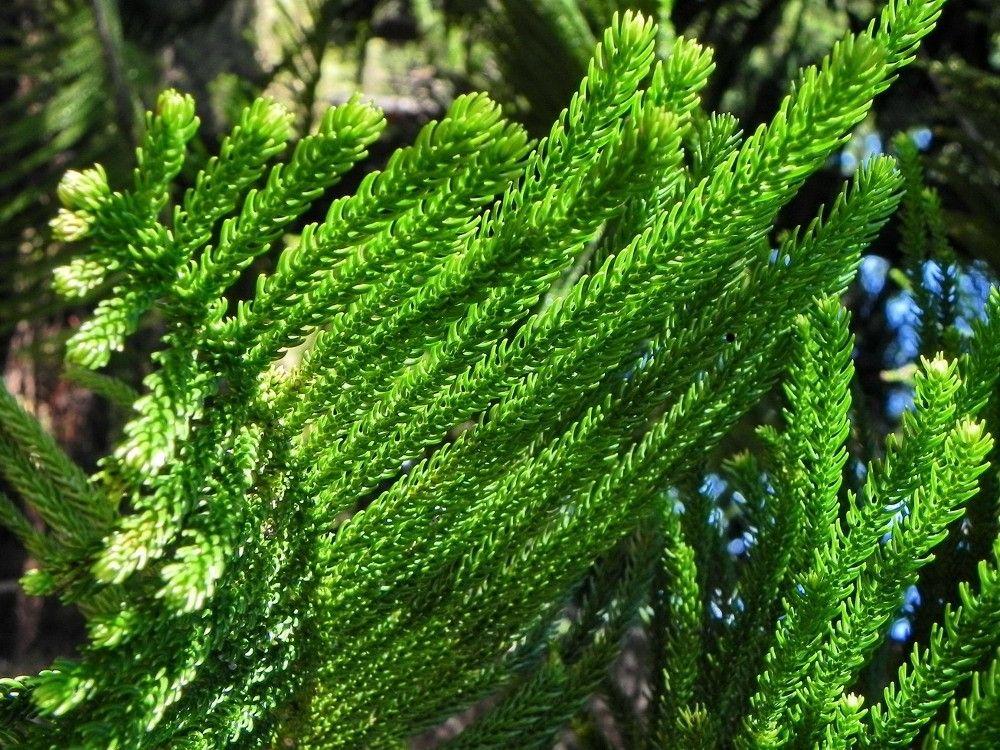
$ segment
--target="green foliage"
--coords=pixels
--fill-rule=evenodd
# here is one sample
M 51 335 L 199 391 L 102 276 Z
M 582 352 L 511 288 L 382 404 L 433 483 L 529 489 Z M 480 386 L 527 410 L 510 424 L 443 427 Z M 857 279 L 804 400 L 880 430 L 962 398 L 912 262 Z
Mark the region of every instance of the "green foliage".
M 874 747 L 907 747 L 921 726 L 936 715 L 939 708 L 954 693 L 956 688 L 993 648 L 1000 615 L 1000 601 L 998 597 L 998 572 L 994 565 L 982 561 L 979 572 L 979 592 L 973 593 L 966 583 L 960 585 L 961 606 L 954 610 L 946 610 L 943 626 L 934 628 L 926 652 L 914 651 L 911 669 L 901 669 L 899 687 L 891 687 L 886 691 L 886 708 L 874 707 L 872 714 L 875 732 L 867 737 L 867 745 Z
M 934 750 L 942 750 L 946 748 L 968 748 L 972 750 L 984 750 L 995 746 L 1000 739 L 1000 729 L 997 719 L 1000 714 L 997 703 L 998 693 L 998 666 L 995 658 L 988 669 L 973 675 L 970 693 L 958 706 L 952 705 L 947 723 L 940 723 L 926 745 Z
M 45 314 L 55 304 L 46 287 L 54 256 L 65 255 L 46 245 L 37 231 L 51 212 L 50 197 L 61 174 L 70 166 L 87 164 L 97 159 L 111 158 L 120 150 L 121 137 L 130 138 L 135 107 L 127 80 L 111 84 L 125 61 L 117 21 L 102 29 L 94 7 L 106 8 L 106 1 L 91 3 L 80 0 L 61 0 L 47 4 L 10 3 L 0 29 L 0 88 L 14 92 L 0 103 L 0 160 L 5 165 L 0 183 L 0 328 L 5 329 L 22 319 Z M 132 65 L 132 75 L 139 78 L 145 75 L 141 65 Z
M 772 120 L 744 140 L 731 116 L 700 116 L 699 97 L 713 67 L 710 52 L 683 38 L 655 65 L 656 26 L 633 12 L 614 17 L 568 107 L 535 147 L 485 95 L 466 95 L 317 220 L 286 236 L 380 135 L 382 113 L 355 99 L 335 108 L 274 167 L 290 133 L 290 115 L 266 98 L 252 104 L 177 202 L 170 191 L 198 125 L 192 98 L 168 90 L 148 117 L 131 188 L 113 192 L 101 167 L 66 175 L 53 228 L 65 241 L 86 240 L 88 251 L 56 274 L 56 290 L 74 298 L 114 276 L 114 287 L 67 344 L 67 360 L 78 372 L 103 368 L 152 310 L 164 321 L 163 345 L 138 397 L 105 375 L 78 376 L 133 409 L 120 446 L 87 479 L 6 395 L 0 401 L 0 470 L 48 527 L 39 533 L 5 497 L 0 519 L 35 552 L 42 567 L 24 581 L 31 593 L 57 593 L 87 615 L 89 639 L 77 658 L 4 686 L 2 729 L 23 748 L 393 747 L 469 705 L 486 702 L 486 714 L 453 741 L 459 747 L 547 747 L 607 682 L 607 669 L 633 625 L 649 632 L 655 664 L 648 731 L 632 727 L 638 747 L 852 747 L 871 734 L 904 744 L 951 699 L 955 717 L 936 734 L 945 742 L 995 699 L 991 671 L 959 710 L 953 694 L 993 643 L 995 573 L 984 567 L 979 594 L 970 594 L 870 716 L 849 689 L 920 569 L 976 489 L 991 441 L 975 418 L 1000 369 L 998 317 L 981 324 L 964 359 L 929 359 L 916 379 L 916 405 L 855 498 L 840 491 L 848 431 L 851 338 L 836 298 L 901 198 L 904 179 L 890 158 L 872 159 L 811 224 L 771 243 L 776 217 L 864 117 L 937 20 L 941 0 L 892 0 L 876 24 L 839 42 L 822 64 L 802 72 Z M 721 558 L 702 498 L 685 492 L 705 456 L 774 386 L 786 368 L 784 428 L 762 430 L 763 455 L 742 455 L 727 465 L 746 489 L 759 539 L 735 587 L 747 607 L 722 623 L 712 623 L 710 575 Z M 231 305 L 226 295 L 253 260 L 277 244 L 283 246 L 275 272 L 258 279 L 254 298 Z
M 938 53 L 927 66 L 927 75 L 939 95 L 925 118 L 934 123 L 936 146 L 928 161 L 932 180 L 939 185 L 946 198 L 947 229 L 957 248 L 974 257 L 986 261 L 994 270 L 1000 267 L 1000 257 L 992 240 L 999 227 L 997 217 L 1000 213 L 1000 140 L 997 136 L 995 122 L 1000 110 L 1000 55 L 997 50 L 1000 37 L 1000 14 L 996 5 L 988 0 L 970 0 L 954 9 L 964 13 L 954 25 L 957 33 L 949 55 Z M 964 43 L 970 37 L 981 41 L 978 47 Z

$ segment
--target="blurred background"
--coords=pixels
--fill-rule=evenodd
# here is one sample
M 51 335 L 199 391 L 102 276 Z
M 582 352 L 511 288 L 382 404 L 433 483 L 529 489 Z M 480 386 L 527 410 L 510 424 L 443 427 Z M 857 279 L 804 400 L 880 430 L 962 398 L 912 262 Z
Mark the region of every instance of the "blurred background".
M 145 109 L 167 85 L 195 94 L 204 126 L 181 181 L 190 180 L 247 103 L 262 93 L 284 102 L 295 114 L 298 134 L 308 133 L 326 108 L 360 91 L 385 110 L 390 127 L 363 167 L 375 168 L 461 92 L 486 89 L 536 136 L 543 135 L 578 85 L 596 41 L 616 10 L 635 6 L 660 21 L 659 55 L 667 55 L 676 35 L 693 36 L 716 50 L 716 68 L 703 107 L 737 114 L 746 133 L 771 117 L 798 67 L 818 61 L 843 32 L 863 28 L 883 4 L 874 0 L 388 0 L 7 0 L 0 5 L 0 359 L 4 380 L 79 462 L 91 470 L 113 441 L 127 414 L 90 393 L 76 374 L 62 371 L 61 344 L 84 308 L 68 307 L 48 291 L 50 270 L 66 261 L 69 250 L 51 239 L 46 223 L 55 211 L 55 184 L 67 169 L 101 162 L 114 186 L 127 177 Z M 937 30 L 922 48 L 919 60 L 877 104 L 848 146 L 804 189 L 781 221 L 788 228 L 808 219 L 858 165 L 875 153 L 900 153 L 911 190 L 903 210 L 868 254 L 846 301 L 855 316 L 857 380 L 850 471 L 856 484 L 863 478 L 861 462 L 879 454 L 883 439 L 909 404 L 911 366 L 921 354 L 960 351 L 1000 266 L 1000 5 L 996 0 L 949 0 Z M 996 473 L 943 553 L 902 605 L 887 646 L 863 678 L 862 692 L 875 693 L 954 593 L 954 579 L 968 576 L 996 534 Z M 80 621 L 56 602 L 24 598 L 16 581 L 32 563 L 13 539 L 0 530 L 0 675 L 34 672 L 82 638 Z M 753 439 L 749 429 L 735 433 L 717 456 L 705 456 L 704 483 L 689 490 L 717 508 L 713 532 L 737 568 L 752 543 L 752 532 L 740 524 L 742 494 L 719 469 L 720 457 Z M 134 352 L 114 360 L 112 374 L 138 386 L 158 329 L 152 319 Z M 624 656 L 619 670 L 642 669 L 640 644 Z M 777 399 L 769 399 L 752 418 L 758 422 L 775 418 Z M 353 191 L 363 168 L 335 187 L 335 194 Z M 719 594 L 718 618 L 734 605 Z M 248 279 L 274 261 L 264 256 Z M 619 675 L 618 688 L 628 693 L 628 676 Z

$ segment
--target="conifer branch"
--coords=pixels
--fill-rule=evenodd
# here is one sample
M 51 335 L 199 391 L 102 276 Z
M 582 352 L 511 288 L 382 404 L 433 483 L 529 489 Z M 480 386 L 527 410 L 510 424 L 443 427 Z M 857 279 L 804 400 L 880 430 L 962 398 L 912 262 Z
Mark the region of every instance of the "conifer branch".
M 900 670 L 898 683 L 886 689 L 885 707 L 877 706 L 872 709 L 871 718 L 874 732 L 865 737 L 863 747 L 908 747 L 923 726 L 936 716 L 939 708 L 950 699 L 959 685 L 972 674 L 974 669 L 996 645 L 998 624 L 1000 620 L 1000 576 L 997 572 L 995 562 L 1000 552 L 1000 541 L 994 545 L 994 560 L 992 565 L 983 560 L 979 567 L 979 590 L 974 594 L 967 583 L 960 584 L 959 593 L 962 604 L 958 608 L 945 610 L 943 625 L 933 627 L 927 648 L 915 648 L 909 665 L 904 665 Z
M 22 582 L 30 593 L 56 593 L 85 613 L 88 639 L 76 658 L 1 686 L 0 732 L 28 750 L 62 747 L 323 748 L 390 747 L 479 701 L 489 710 L 454 740 L 456 747 L 545 747 L 602 688 L 627 628 L 640 624 L 650 635 L 655 673 L 649 726 L 630 721 L 630 742 L 695 748 L 907 745 L 949 699 L 953 718 L 933 735 L 942 747 L 991 736 L 978 711 L 993 711 L 992 671 L 959 709 L 953 693 L 993 644 L 995 570 L 983 567 L 978 594 L 969 591 L 870 716 L 848 689 L 910 585 L 976 487 L 990 440 L 976 420 L 1000 373 L 999 295 L 957 363 L 933 358 L 915 378 L 916 402 L 857 497 L 843 495 L 852 344 L 838 299 L 913 175 L 887 158 L 872 158 L 817 218 L 772 242 L 779 214 L 846 139 L 934 25 L 941 0 L 891 0 L 877 23 L 840 41 L 822 63 L 801 73 L 773 119 L 744 139 L 734 118 L 700 111 L 700 93 L 713 69 L 712 53 L 682 37 L 656 65 L 657 28 L 637 13 L 615 16 L 567 109 L 536 145 L 484 95 L 464 95 L 352 194 L 332 201 L 323 220 L 301 226 L 303 216 L 366 152 L 384 127 L 382 113 L 354 99 L 335 109 L 282 160 L 290 117 L 267 99 L 252 104 L 178 202 L 169 201 L 197 123 L 191 98 L 166 91 L 150 115 L 131 189 L 116 192 L 99 166 L 65 176 L 53 229 L 65 241 L 86 240 L 90 251 L 56 273 L 55 287 L 68 298 L 98 302 L 67 348 L 73 376 L 130 409 L 124 437 L 92 479 L 75 467 L 9 395 L 0 395 L 0 468 L 17 498 L 0 497 L 0 522 L 14 531 L 42 565 Z M 693 482 L 718 444 L 786 374 L 784 427 L 764 430 L 765 456 L 742 453 L 725 470 L 744 495 L 741 516 L 755 530 L 746 564 L 700 537 L 721 530 L 714 499 L 676 514 L 677 488 Z M 100 372 L 155 307 L 167 326 L 139 394 Z M 253 261 L 279 245 L 278 267 L 229 315 L 229 290 Z M 21 505 L 38 510 L 47 530 L 29 525 Z
M 971 750 L 985 750 L 995 746 L 1000 739 L 1000 724 L 996 719 L 1000 715 L 998 701 L 1000 694 L 1000 667 L 995 657 L 986 669 L 973 675 L 970 694 L 957 705 L 952 704 L 947 720 L 933 727 L 925 745 L 930 750 L 957 750 L 962 747 Z

